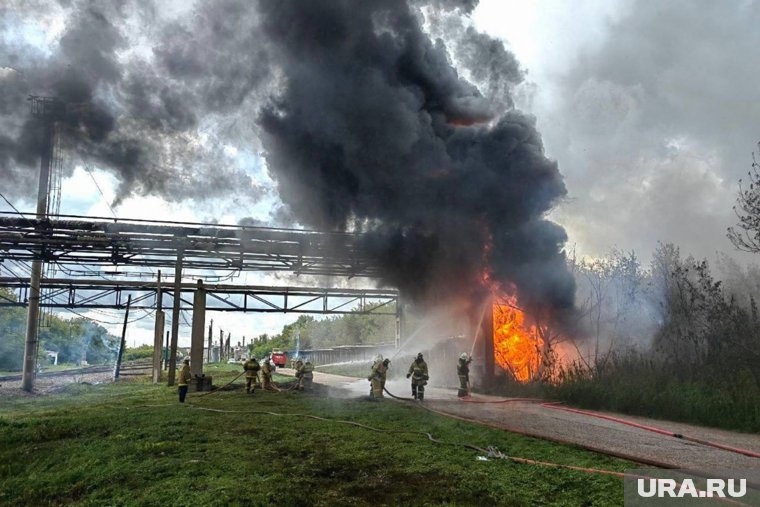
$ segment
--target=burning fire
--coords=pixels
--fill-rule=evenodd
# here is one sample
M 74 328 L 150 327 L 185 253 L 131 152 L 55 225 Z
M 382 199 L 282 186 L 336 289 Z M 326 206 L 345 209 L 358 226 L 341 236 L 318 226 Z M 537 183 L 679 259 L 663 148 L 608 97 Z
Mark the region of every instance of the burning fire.
M 515 297 L 507 297 L 493 304 L 493 331 L 494 353 L 496 363 L 504 369 L 510 372 L 517 381 L 526 382 L 534 378 L 538 372 L 541 361 L 541 352 L 544 344 L 535 325 L 526 326 L 524 312 L 518 309 Z

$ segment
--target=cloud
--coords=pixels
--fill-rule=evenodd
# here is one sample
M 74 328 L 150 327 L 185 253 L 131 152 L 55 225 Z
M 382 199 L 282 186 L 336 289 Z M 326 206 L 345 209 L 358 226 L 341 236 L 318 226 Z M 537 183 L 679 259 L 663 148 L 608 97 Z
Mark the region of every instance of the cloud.
M 650 252 L 657 240 L 677 240 L 686 249 L 700 255 L 712 255 L 716 249 L 730 249 L 724 230 L 736 220 L 732 211 L 737 179 L 744 175 L 751 161 L 750 152 L 760 136 L 760 92 L 757 87 L 760 8 L 759 2 L 743 2 L 729 6 L 720 2 L 698 1 L 649 2 L 641 0 L 629 4 L 607 27 L 605 38 L 580 52 L 567 72 L 550 83 L 549 98 L 538 112 L 551 155 L 557 158 L 567 178 L 570 198 L 554 217 L 569 227 L 572 236 L 591 254 L 600 254 L 613 245 Z

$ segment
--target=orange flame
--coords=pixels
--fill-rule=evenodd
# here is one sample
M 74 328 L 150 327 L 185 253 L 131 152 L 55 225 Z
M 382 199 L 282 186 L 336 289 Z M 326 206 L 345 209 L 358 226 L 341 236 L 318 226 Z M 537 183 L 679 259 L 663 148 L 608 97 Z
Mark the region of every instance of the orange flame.
M 535 378 L 538 372 L 541 361 L 541 351 L 543 347 L 543 342 L 535 325 L 526 326 L 524 312 L 517 308 L 515 297 L 500 298 L 504 303 L 497 302 L 493 303 L 493 331 L 494 355 L 496 363 L 504 369 L 510 372 L 517 381 L 526 382 Z

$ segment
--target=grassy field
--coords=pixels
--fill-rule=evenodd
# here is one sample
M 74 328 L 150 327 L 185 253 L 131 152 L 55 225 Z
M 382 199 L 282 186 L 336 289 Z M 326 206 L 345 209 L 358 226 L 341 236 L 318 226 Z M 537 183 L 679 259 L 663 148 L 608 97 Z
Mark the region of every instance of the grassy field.
M 622 480 L 614 477 L 499 460 L 479 461 L 477 452 L 463 447 L 432 443 L 423 436 L 405 433 L 381 433 L 336 422 L 347 420 L 396 431 L 423 430 L 444 441 L 497 447 L 510 455 L 567 464 L 622 471 L 633 464 L 571 447 L 563 446 L 445 418 L 410 405 L 328 397 L 325 392 L 302 393 L 294 392 L 245 394 L 240 382 L 230 390 L 203 397 L 191 394 L 185 407 L 177 403 L 174 389 L 135 381 L 110 385 L 72 385 L 56 396 L 0 398 L 0 505 L 14 505 L 342 505 L 622 505 Z M 217 384 L 228 381 L 238 372 L 220 371 L 213 371 Z M 292 415 L 313 414 L 332 419 L 324 422 Z M 282 417 L 246 411 L 270 411 L 290 415 Z M 200 408 L 226 410 L 233 413 L 207 411 Z

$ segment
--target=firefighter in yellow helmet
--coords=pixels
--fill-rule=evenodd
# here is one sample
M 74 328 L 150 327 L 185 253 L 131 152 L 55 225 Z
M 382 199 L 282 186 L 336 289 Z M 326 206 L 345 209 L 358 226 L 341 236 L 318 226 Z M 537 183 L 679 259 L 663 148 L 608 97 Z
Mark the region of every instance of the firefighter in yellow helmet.
M 390 360 L 384 360 L 382 355 L 378 354 L 375 359 L 370 375 L 367 377 L 371 384 L 370 398 L 377 400 L 383 398 L 383 389 Z
M 381 392 L 384 392 L 387 375 L 387 372 L 389 368 L 390 363 L 390 359 L 387 358 L 383 360 L 384 370 L 382 374 L 381 385 Z
M 259 372 L 261 368 L 258 362 L 255 357 L 251 357 L 245 362 L 243 366 L 245 371 L 246 383 L 246 393 L 254 393 L 256 385 Z
M 417 357 L 411 364 L 406 377 L 411 379 L 412 394 L 415 400 L 423 401 L 424 397 L 424 386 L 426 385 L 429 378 L 428 373 L 428 367 L 425 361 L 424 361 L 422 353 L 418 353 Z
M 184 403 L 185 399 L 188 389 L 188 385 L 192 378 L 190 371 L 189 361 L 190 360 L 186 359 L 183 361 L 183 365 L 178 377 L 178 387 L 179 399 L 180 403 Z
M 275 391 L 279 391 L 272 381 L 273 369 L 269 357 L 266 357 L 261 366 L 261 370 L 262 386 L 264 390 Z
M 460 384 L 458 395 L 460 398 L 469 396 L 469 366 L 473 359 L 465 352 L 460 355 L 457 366 L 457 373 L 459 378 Z

